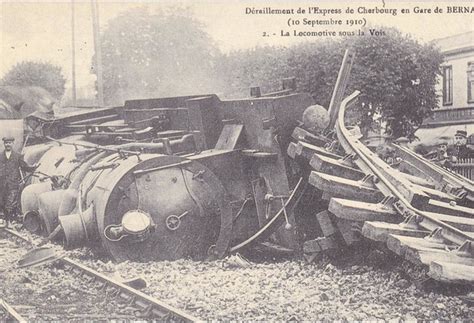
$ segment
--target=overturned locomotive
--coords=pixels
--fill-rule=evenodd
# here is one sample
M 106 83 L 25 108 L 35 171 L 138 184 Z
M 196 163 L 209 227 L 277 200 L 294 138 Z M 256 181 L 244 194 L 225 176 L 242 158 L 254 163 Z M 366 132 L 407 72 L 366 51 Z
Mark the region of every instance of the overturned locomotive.
M 123 107 L 87 110 L 58 116 L 53 119 L 31 116 L 26 120 L 40 142 L 25 148 L 25 158 L 28 162 L 40 164 L 32 183 L 24 189 L 21 198 L 24 224 L 29 230 L 62 239 L 67 247 L 99 246 L 117 261 L 171 260 L 186 257 L 198 258 L 223 256 L 228 252 L 252 245 L 269 238 L 289 250 L 300 251 L 302 235 L 295 224 L 296 204 L 303 194 L 305 185 L 301 179 L 303 170 L 287 155 L 287 148 L 303 115 L 311 125 L 327 126 L 328 116 L 324 109 L 313 106 L 314 102 L 309 94 L 294 93 L 294 80 L 284 80 L 283 90 L 261 96 L 258 88 L 252 88 L 252 98 L 239 100 L 221 100 L 215 95 L 207 95 L 126 101 Z

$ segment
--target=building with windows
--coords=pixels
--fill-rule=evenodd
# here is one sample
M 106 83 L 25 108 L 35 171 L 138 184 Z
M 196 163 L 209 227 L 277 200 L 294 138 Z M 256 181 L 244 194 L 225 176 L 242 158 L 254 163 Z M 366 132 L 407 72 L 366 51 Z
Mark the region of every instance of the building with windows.
M 440 105 L 440 109 L 445 109 L 474 108 L 474 31 L 436 40 L 436 44 L 438 45 L 445 57 L 445 61 L 442 67 L 442 81 L 440 87 L 442 98 Z
M 474 31 L 464 33 L 434 40 L 433 42 L 437 45 L 443 54 L 445 59 L 442 65 L 442 73 L 441 78 L 438 83 L 439 107 L 435 109 L 432 117 L 424 121 L 422 128 L 415 133 L 425 145 L 437 144 L 441 140 L 448 141 L 452 140 L 457 130 L 466 130 L 468 135 L 474 135 Z

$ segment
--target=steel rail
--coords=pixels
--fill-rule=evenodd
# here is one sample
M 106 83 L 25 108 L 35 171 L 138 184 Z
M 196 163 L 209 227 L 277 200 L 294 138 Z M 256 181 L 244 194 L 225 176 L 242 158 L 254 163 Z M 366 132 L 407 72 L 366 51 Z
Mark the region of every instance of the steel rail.
M 468 192 L 468 196 L 474 201 L 474 182 L 470 180 L 431 162 L 407 148 L 396 144 L 392 144 L 401 155 L 409 161 L 416 161 L 422 167 L 422 171 L 426 172 L 429 176 L 440 182 L 453 186 L 453 188 L 462 189 L 466 190 Z
M 353 161 L 363 172 L 374 176 L 374 184 L 386 197 L 393 196 L 397 200 L 394 205 L 398 212 L 406 218 L 414 215 L 417 224 L 426 229 L 432 231 L 437 228 L 443 228 L 440 232 L 443 238 L 457 245 L 462 245 L 467 242 L 472 242 L 471 237 L 464 232 L 429 215 L 424 212 L 419 210 L 412 206 L 401 192 L 388 180 L 386 175 L 387 169 L 392 167 L 387 165 L 381 160 L 347 130 L 344 123 L 345 111 L 349 106 L 356 102 L 357 98 L 360 92 L 356 91 L 346 98 L 345 98 L 341 104 L 338 115 L 338 121 L 336 127 L 336 131 L 338 139 L 345 152 L 349 154 L 354 154 Z M 379 160 L 385 165 L 377 167 L 371 160 Z
M 149 314 L 151 314 L 163 321 L 182 322 L 196 322 L 201 320 L 181 310 L 167 304 L 161 301 L 111 278 L 104 275 L 68 257 L 64 257 L 57 260 L 60 261 L 67 267 L 71 268 L 73 272 L 79 275 L 82 274 L 88 276 L 90 281 L 97 281 L 103 284 L 100 288 L 110 289 L 125 300 L 141 308 Z M 0 230 L 5 232 L 21 243 L 35 246 L 33 243 L 16 232 L 10 229 L 5 228 Z
M 7 320 L 7 322 L 27 322 L 27 320 L 20 315 L 17 311 L 4 300 L 2 299 L 0 299 L 0 305 L 6 313 L 8 317 L 9 317 L 13 320 Z

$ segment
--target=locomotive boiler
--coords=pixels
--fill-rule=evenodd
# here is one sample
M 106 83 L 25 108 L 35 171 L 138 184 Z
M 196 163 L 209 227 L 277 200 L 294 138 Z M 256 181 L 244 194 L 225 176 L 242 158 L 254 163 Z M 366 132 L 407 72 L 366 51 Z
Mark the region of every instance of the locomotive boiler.
M 300 241 L 295 221 L 296 205 L 304 190 L 304 185 L 300 179 L 302 170 L 287 156 L 287 147 L 304 113 L 319 119 L 326 113 L 313 106 L 313 100 L 309 94 L 294 93 L 295 79 L 283 80 L 283 90 L 261 96 L 259 88 L 252 88 L 252 97 L 240 100 L 221 100 L 215 95 L 207 95 L 126 101 L 123 107 L 82 111 L 49 119 L 33 116 L 26 121 L 36 138 L 36 144 L 26 147 L 25 160 L 40 164 L 31 184 L 24 189 L 21 198 L 25 226 L 31 231 L 40 232 L 60 240 L 68 247 L 92 246 L 104 250 L 116 261 L 130 260 L 135 261 L 169 260 L 187 257 L 201 259 L 205 257 L 222 257 L 227 253 L 268 240 L 290 250 L 300 251 Z M 311 135 L 300 129 L 300 135 Z

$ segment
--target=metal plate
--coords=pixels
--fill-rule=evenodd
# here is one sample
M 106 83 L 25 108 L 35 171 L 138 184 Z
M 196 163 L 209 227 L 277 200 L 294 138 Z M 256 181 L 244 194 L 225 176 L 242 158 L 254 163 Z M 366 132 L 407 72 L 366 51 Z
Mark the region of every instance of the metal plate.
M 51 262 L 59 258 L 59 257 L 54 250 L 48 247 L 40 247 L 32 250 L 27 253 L 19 260 L 18 259 L 17 267 L 20 268 L 34 266 Z

